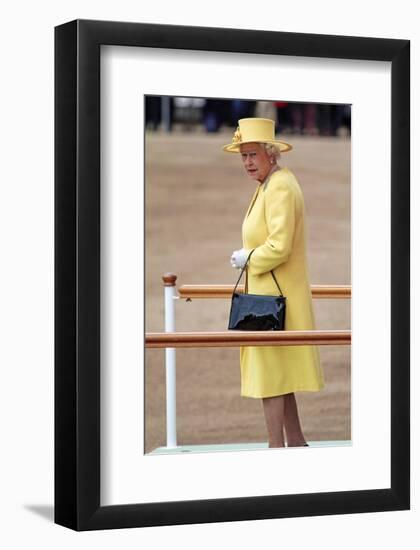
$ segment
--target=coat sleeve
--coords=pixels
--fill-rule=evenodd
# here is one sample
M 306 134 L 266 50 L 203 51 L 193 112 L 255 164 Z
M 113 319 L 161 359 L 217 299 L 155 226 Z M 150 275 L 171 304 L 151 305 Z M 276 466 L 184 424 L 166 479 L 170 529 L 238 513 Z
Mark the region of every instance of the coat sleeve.
M 264 204 L 266 222 L 269 233 L 265 243 L 255 249 L 250 259 L 248 266 L 250 274 L 255 275 L 260 275 L 270 271 L 288 260 L 292 249 L 295 225 L 295 196 L 293 190 L 287 181 L 281 180 L 271 180 L 268 185 L 264 195 L 265 206 Z

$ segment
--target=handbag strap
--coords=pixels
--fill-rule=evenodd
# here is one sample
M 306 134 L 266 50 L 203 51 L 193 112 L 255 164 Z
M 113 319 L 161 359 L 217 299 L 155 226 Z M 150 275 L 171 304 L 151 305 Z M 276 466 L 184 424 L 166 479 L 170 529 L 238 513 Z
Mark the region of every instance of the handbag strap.
M 270 271 L 271 274 L 277 287 L 279 291 L 281 297 L 282 296 L 283 298 L 283 294 L 279 285 L 274 275 L 273 271 Z
M 242 277 L 243 273 L 245 270 L 247 266 L 248 260 L 249 262 L 250 257 L 254 251 L 254 249 L 253 249 L 248 256 L 248 257 L 242 269 L 234 289 L 233 293 L 235 293 L 240 280 Z M 247 293 L 247 284 L 245 288 L 245 293 Z
M 242 277 L 243 273 L 247 267 L 247 265 L 251 256 L 255 249 L 253 249 L 248 256 L 248 257 L 242 269 L 234 289 L 233 293 L 235 293 L 240 280 Z M 283 294 L 279 285 L 274 275 L 273 271 L 270 271 L 270 272 L 279 291 L 281 297 L 282 296 L 283 298 Z M 246 275 L 245 294 L 247 293 L 247 277 Z

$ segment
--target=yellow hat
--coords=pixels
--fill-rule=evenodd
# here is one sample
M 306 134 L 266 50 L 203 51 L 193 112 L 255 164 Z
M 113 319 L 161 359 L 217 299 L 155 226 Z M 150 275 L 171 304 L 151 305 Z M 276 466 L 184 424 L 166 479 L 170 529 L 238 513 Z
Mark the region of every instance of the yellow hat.
M 223 150 L 227 152 L 240 153 L 240 145 L 246 143 L 267 143 L 275 145 L 279 148 L 281 152 L 285 152 L 291 150 L 292 146 L 286 142 L 280 141 L 275 139 L 275 124 L 273 120 L 261 118 L 245 118 L 238 121 L 239 125 L 233 136 L 231 143 L 223 147 Z

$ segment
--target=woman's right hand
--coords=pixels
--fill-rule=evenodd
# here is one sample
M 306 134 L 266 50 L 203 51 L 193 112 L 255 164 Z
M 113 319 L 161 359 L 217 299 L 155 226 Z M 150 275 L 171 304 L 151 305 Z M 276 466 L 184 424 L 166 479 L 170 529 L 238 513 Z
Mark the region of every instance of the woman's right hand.
M 250 251 L 243 248 L 242 249 L 234 251 L 231 256 L 230 262 L 231 262 L 232 267 L 236 268 L 237 269 L 242 269 L 245 265 L 247 261 Z

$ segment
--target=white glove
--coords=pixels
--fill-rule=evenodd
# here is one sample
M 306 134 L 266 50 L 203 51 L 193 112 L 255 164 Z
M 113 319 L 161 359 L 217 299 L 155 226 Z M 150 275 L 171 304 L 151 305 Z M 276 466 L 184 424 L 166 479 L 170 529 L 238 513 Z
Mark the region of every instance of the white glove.
M 233 267 L 237 269 L 242 269 L 246 263 L 247 260 L 250 252 L 250 250 L 247 250 L 243 248 L 242 249 L 234 251 L 232 254 L 230 261 L 232 266 Z

